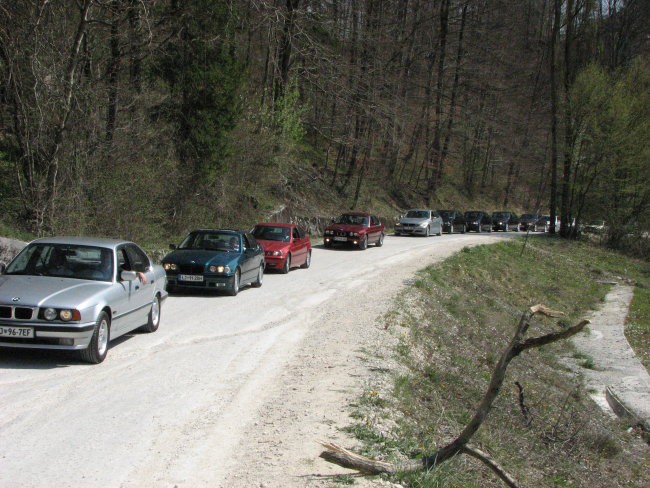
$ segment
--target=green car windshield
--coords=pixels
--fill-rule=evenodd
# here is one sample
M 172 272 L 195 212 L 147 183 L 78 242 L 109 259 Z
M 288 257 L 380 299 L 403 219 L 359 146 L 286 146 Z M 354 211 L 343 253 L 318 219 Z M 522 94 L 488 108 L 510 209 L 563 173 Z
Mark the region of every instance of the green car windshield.
M 240 249 L 240 239 L 238 235 L 232 232 L 216 231 L 202 231 L 189 234 L 178 247 L 178 249 L 195 250 L 237 251 Z

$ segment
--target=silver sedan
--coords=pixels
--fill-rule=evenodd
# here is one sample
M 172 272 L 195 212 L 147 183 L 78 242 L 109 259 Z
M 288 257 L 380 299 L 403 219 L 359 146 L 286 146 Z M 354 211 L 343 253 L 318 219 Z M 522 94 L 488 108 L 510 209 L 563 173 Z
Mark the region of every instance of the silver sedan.
M 54 237 L 35 240 L 27 245 L 7 266 L 0 264 L 0 347 L 76 350 L 80 352 L 82 359 L 91 363 L 100 363 L 106 358 L 109 341 L 137 329 L 152 333 L 159 327 L 161 303 L 167 297 L 165 272 L 160 265 L 154 264 L 142 249 L 132 242 L 111 239 Z
M 442 227 L 443 223 L 441 218 L 435 211 L 428 209 L 409 209 L 399 220 L 395 225 L 395 235 L 422 235 L 427 237 L 433 234 L 438 235 L 442 234 Z

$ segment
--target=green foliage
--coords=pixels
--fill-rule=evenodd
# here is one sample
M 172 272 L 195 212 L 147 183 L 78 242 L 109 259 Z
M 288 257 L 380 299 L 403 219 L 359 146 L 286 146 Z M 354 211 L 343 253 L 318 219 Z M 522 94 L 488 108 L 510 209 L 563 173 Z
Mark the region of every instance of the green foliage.
M 234 20 L 230 1 L 191 0 L 176 3 L 176 8 L 168 12 L 174 35 L 167 43 L 151 74 L 165 81 L 171 93 L 167 101 L 160 109 L 162 116 L 175 126 L 176 148 L 181 162 L 187 170 L 191 170 L 197 179 L 215 176 L 220 169 L 227 154 L 228 133 L 234 128 L 239 110 L 238 98 L 243 76 L 243 70 L 235 55 L 234 42 Z
M 627 70 L 614 73 L 608 72 L 596 64 L 589 65 L 577 77 L 572 89 L 570 102 L 576 134 L 574 153 L 576 164 L 573 190 L 576 195 L 577 213 L 582 215 L 582 220 L 605 220 L 609 228 L 608 237 L 611 244 L 616 246 L 630 232 L 650 229 L 650 149 L 647 143 L 650 138 L 650 70 L 640 62 L 634 62 Z
M 646 368 L 650 371 L 650 277 L 646 277 L 645 282 L 639 282 L 635 288 L 633 300 L 630 307 L 630 311 L 626 327 L 626 336 L 640 359 Z
M 301 104 L 298 82 L 295 78 L 291 80 L 282 97 L 276 101 L 274 109 L 274 121 L 281 135 L 289 141 L 298 144 L 302 142 L 305 135 L 305 130 L 302 122 L 302 118 L 308 109 Z

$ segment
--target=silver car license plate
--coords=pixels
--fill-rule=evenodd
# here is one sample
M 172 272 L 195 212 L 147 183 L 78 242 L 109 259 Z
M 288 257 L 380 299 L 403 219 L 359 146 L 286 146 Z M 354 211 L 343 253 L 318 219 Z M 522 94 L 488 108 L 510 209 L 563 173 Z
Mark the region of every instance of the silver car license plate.
M 30 327 L 20 327 L 0 326 L 0 337 L 23 338 L 34 338 L 34 329 Z
M 182 274 L 178 276 L 179 281 L 185 281 L 202 282 L 204 279 L 203 275 L 186 275 Z

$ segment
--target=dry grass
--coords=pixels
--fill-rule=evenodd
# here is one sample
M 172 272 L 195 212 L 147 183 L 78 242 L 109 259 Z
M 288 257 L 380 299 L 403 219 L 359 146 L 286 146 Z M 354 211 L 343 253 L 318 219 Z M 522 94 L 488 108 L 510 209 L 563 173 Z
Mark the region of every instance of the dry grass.
M 609 288 L 598 280 L 622 271 L 620 259 L 616 270 L 615 259 L 597 259 L 592 250 L 581 246 L 574 247 L 546 239 L 530 241 L 522 255 L 522 241 L 475 248 L 460 253 L 439 266 L 422 271 L 413 284 L 398 301 L 399 305 L 387 315 L 390 327 L 402 336 L 396 351 L 403 370 L 394 377 L 391 388 L 373 387 L 373 401 L 360 402 L 357 415 L 366 425 L 352 427 L 365 442 L 366 453 L 386 459 L 412 458 L 430 451 L 454 438 L 467 421 L 484 393 L 494 363 L 511 337 L 521 311 L 535 303 L 543 303 L 554 309 L 563 310 L 571 323 L 601 301 Z M 639 438 L 627 433 L 625 424 L 610 421 L 590 399 L 577 376 L 562 368 L 557 359 L 557 355 L 571 355 L 570 346 L 565 344 L 526 352 L 511 364 L 504 387 L 492 411 L 473 441 L 505 467 L 524 486 L 549 487 L 553 486 L 582 487 L 649 486 L 650 480 L 650 449 Z M 489 487 L 502 485 L 480 463 L 463 455 L 446 469 L 419 475 L 406 474 L 395 478 L 407 486 L 430 487 Z M 529 335 L 538 335 L 567 325 L 545 318 Z M 522 413 L 515 381 L 523 385 L 526 415 Z

